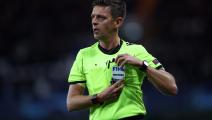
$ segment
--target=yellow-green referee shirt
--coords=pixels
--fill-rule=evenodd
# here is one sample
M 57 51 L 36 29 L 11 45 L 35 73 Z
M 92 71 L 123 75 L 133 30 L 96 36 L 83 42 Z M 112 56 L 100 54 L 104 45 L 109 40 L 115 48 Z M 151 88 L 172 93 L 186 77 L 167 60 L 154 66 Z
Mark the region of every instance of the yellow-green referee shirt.
M 117 55 L 122 54 L 128 54 L 133 56 L 141 60 L 146 60 L 149 64 L 149 66 L 153 68 L 158 68 L 162 65 L 150 54 L 146 50 L 142 45 L 131 44 L 122 40 L 121 41 L 121 45 L 116 51 L 116 53 L 108 53 L 101 50 L 98 42 L 91 46 L 80 50 L 77 55 L 76 59 L 74 62 L 69 75 L 68 82 L 72 84 L 79 83 L 83 83 L 83 85 L 87 87 L 90 96 L 101 92 L 111 85 L 112 71 L 112 67 L 117 65 L 113 61 L 111 64 L 112 59 L 117 57 Z M 140 71 L 137 67 L 130 65 L 125 65 L 125 85 L 118 99 L 116 100 L 106 102 L 102 105 L 96 105 L 90 108 L 90 120 L 115 120 L 126 117 L 138 115 L 145 115 L 146 111 L 143 100 L 143 93 L 141 89 L 141 86 L 143 82 L 144 77 L 146 76 L 144 72 Z

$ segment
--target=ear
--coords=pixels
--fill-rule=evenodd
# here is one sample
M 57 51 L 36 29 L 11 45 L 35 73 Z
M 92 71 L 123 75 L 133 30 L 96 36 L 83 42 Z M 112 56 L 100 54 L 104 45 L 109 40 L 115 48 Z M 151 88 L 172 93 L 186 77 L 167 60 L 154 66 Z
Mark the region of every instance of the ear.
M 118 28 L 122 26 L 120 25 L 122 25 L 124 21 L 123 17 L 117 17 L 115 20 L 115 27 Z

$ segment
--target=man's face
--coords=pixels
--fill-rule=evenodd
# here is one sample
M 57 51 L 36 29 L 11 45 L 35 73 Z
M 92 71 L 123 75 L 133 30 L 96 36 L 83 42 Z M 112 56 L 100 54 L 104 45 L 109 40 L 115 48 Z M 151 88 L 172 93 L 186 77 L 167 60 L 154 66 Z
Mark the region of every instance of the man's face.
M 116 24 L 115 26 L 115 21 L 112 16 L 111 14 L 111 10 L 110 7 L 106 6 L 94 6 L 91 16 L 92 22 L 92 26 L 93 30 L 94 38 L 100 40 L 104 39 L 108 39 L 117 29 Z

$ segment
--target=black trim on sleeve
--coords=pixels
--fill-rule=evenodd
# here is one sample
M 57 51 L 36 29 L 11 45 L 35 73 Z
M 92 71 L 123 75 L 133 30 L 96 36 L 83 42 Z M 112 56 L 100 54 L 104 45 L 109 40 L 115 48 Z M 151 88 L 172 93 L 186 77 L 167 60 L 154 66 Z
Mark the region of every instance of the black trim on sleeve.
M 71 84 L 84 83 L 86 83 L 86 81 L 77 81 L 73 82 L 68 82 Z
M 158 70 L 162 68 L 164 67 L 162 65 L 158 65 L 160 66 L 156 67 L 157 71 Z

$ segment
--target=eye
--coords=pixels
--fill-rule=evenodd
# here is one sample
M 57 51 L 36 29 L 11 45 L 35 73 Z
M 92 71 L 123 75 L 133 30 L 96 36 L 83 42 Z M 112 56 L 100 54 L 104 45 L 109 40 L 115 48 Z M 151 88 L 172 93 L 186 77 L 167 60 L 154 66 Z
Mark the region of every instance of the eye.
M 106 17 L 104 16 L 103 16 L 100 15 L 96 17 L 101 21 L 102 21 L 106 19 Z
M 94 15 L 91 15 L 91 19 L 95 18 L 94 17 Z

